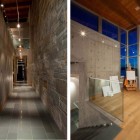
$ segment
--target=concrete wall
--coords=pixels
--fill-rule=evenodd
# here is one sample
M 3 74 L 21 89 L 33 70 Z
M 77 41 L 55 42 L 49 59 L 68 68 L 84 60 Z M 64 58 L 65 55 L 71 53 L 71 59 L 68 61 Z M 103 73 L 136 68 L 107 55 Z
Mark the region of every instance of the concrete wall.
M 7 30 L 7 28 L 4 21 L 2 13 L 0 11 L 0 109 L 1 111 L 8 95 L 9 94 L 11 93 L 13 86 L 13 60 L 14 50 L 11 39 Z
M 89 100 L 88 89 L 89 76 L 96 77 L 96 78 L 109 79 L 109 76 L 113 75 L 117 75 L 120 76 L 120 46 L 119 42 L 116 41 L 97 32 L 78 23 L 74 21 L 71 21 L 71 28 L 72 32 L 71 39 L 71 74 L 78 74 L 79 76 L 79 106 L 79 127 L 84 127 L 102 124 L 110 122 L 103 114 L 99 113 L 95 108 L 94 104 L 90 104 Z M 80 33 L 81 30 L 86 32 L 86 36 L 84 37 L 81 36 Z M 114 46 L 117 45 L 117 47 Z
M 31 19 L 30 23 L 31 41 L 32 57 L 33 61 L 32 65 L 33 73 L 33 85 L 35 88 L 37 93 L 39 93 L 43 102 L 44 103 L 54 119 L 60 130 L 61 130 L 64 134 L 66 138 L 67 130 L 67 113 L 66 115 L 67 109 L 67 29 L 67 23 L 66 25 L 67 20 L 66 13 L 67 9 L 66 7 L 67 1 L 65 0 L 34 0 L 32 4 L 30 15 Z
M 113 75 L 117 75 L 120 76 L 120 43 L 114 40 L 95 31 L 78 23 L 74 21 L 72 21 L 71 24 L 72 35 L 71 36 L 71 56 L 73 61 L 76 57 L 76 59 L 82 62 L 85 62 L 85 66 L 86 66 L 88 76 L 97 77 L 95 78 L 109 79 L 109 76 Z M 86 32 L 86 36 L 84 37 L 81 36 L 80 33 L 81 30 Z M 104 41 L 104 43 L 101 42 Z M 114 46 L 117 45 L 117 47 Z

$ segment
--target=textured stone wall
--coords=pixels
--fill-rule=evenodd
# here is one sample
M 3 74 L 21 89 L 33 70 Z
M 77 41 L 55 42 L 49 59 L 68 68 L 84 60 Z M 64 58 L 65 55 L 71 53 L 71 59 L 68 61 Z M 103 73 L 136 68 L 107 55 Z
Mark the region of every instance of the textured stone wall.
M 66 14 L 67 9 L 66 7 L 67 5 L 66 0 L 34 0 L 32 4 L 30 15 L 31 19 L 30 24 L 31 42 L 32 56 L 33 61 L 32 66 L 33 72 L 32 77 L 33 75 L 33 85 L 35 88 L 37 93 L 39 93 L 43 102 L 44 103 L 54 119 L 60 130 L 64 133 L 64 134 L 66 138 L 67 130 L 67 114 L 66 116 L 67 108 L 67 32 L 66 28 L 67 24 L 66 23 L 67 19 Z
M 78 61 L 85 62 L 85 66 L 87 71 L 88 76 L 97 77 L 95 78 L 109 79 L 109 76 L 116 75 L 120 76 L 120 43 L 114 40 L 95 31 L 78 23 L 74 21 L 72 21 L 71 28 L 72 32 L 71 39 L 71 56 L 72 61 Z M 86 32 L 86 37 L 84 37 L 80 36 L 80 32 L 81 30 Z M 104 43 L 102 42 L 103 40 L 104 42 Z M 117 46 L 117 47 L 114 46 L 118 45 Z
M 11 93 L 13 85 L 13 60 L 14 50 L 11 39 L 7 30 L 7 27 L 6 27 L 1 11 L 0 13 L 0 110 L 2 109 L 8 95 L 9 94 Z

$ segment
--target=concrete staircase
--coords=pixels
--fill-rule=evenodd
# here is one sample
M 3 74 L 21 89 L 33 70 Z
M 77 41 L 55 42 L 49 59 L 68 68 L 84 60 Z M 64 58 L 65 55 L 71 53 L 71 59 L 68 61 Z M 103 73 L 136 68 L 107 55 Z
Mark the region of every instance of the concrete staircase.
M 71 139 L 72 140 L 113 140 L 116 136 L 121 130 L 122 129 L 115 124 L 111 124 L 113 125 L 105 125 L 97 126 L 82 128 L 77 129 L 73 134 L 72 132 Z

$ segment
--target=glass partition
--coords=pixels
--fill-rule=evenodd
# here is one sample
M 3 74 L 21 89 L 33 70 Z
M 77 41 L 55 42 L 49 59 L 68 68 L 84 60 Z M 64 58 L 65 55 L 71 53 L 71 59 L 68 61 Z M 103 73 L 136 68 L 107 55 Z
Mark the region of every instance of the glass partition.
M 94 103 L 96 105 L 113 116 L 117 118 L 122 121 L 123 121 L 123 94 L 122 90 L 123 86 L 123 83 L 113 79 L 114 80 L 109 80 L 93 78 L 89 78 L 89 98 L 90 102 Z

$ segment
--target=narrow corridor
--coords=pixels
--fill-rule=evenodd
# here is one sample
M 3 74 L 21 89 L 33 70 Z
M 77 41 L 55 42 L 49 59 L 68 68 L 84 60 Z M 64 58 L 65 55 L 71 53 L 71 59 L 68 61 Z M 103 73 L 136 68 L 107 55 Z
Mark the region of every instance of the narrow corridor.
M 63 139 L 64 136 L 61 133 L 53 120 L 47 111 L 46 112 L 44 106 L 42 103 L 39 97 L 35 92 L 31 86 L 25 85 L 19 86 L 21 85 L 13 87 L 15 88 L 13 92 L 9 97 L 3 111 L 0 114 L 0 139 L 5 140 L 11 139 L 16 140 L 21 140 L 26 139 L 35 140 L 33 139 L 39 140 L 58 139 Z

